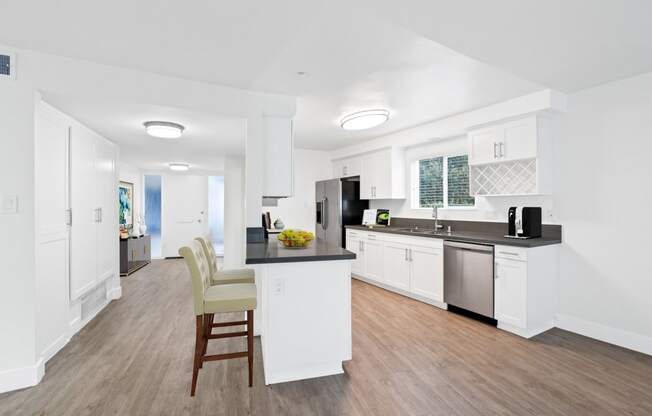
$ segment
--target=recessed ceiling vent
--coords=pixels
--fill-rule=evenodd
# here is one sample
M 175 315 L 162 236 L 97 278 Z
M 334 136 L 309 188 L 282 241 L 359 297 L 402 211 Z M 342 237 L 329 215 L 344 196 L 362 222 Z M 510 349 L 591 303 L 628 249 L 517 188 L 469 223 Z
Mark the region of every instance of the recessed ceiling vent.
M 13 55 L 5 54 L 0 54 L 0 77 L 6 77 L 15 78 L 13 67 L 15 59 L 14 59 Z

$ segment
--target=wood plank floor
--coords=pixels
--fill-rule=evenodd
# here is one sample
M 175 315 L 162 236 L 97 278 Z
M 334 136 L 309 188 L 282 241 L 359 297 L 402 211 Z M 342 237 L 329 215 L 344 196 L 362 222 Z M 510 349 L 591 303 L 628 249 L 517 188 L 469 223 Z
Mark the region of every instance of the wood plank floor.
M 181 260 L 160 260 L 123 280 L 123 298 L 112 303 L 47 364 L 45 376 L 41 384 L 33 388 L 0 395 L 0 415 L 417 415 L 652 415 L 652 357 L 619 348 L 560 330 L 553 330 L 528 341 L 473 320 L 423 304 L 357 281 L 353 281 L 353 360 L 345 365 L 347 374 L 264 387 L 260 345 L 256 340 L 254 388 L 247 388 L 246 359 L 205 364 L 199 375 L 197 397 L 189 397 L 192 363 L 194 320 L 192 313 L 190 280 Z M 244 349 L 243 339 L 209 343 L 210 352 Z

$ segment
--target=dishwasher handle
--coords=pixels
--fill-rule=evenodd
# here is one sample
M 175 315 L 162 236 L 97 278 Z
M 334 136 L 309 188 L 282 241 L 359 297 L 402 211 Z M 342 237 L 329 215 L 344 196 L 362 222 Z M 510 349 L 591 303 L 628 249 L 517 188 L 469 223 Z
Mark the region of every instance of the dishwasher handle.
M 494 246 L 486 245 L 474 244 L 462 242 L 445 240 L 443 244 L 445 246 L 462 249 L 467 250 L 485 252 L 489 252 L 493 253 L 494 249 Z

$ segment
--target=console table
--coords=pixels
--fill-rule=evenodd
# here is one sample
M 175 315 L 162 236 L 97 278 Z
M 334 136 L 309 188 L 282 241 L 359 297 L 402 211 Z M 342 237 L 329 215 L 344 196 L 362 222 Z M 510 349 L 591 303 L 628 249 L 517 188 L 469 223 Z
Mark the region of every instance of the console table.
M 145 266 L 151 262 L 151 239 L 149 235 L 144 235 L 139 237 L 131 237 L 127 239 L 120 239 L 120 276 L 127 276 Z

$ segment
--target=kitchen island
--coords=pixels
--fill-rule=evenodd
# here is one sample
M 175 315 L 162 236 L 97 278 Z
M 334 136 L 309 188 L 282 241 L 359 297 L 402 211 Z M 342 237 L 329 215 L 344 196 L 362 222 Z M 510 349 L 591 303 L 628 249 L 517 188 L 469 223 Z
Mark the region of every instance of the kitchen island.
M 351 332 L 351 263 L 355 258 L 355 254 L 339 247 L 316 240 L 306 249 L 284 248 L 275 239 L 263 242 L 247 244 L 246 264 L 256 269 L 256 282 L 258 294 L 258 307 L 255 314 L 256 320 L 254 327 L 261 339 L 265 384 L 271 384 L 305 379 L 343 373 L 342 362 L 352 359 Z

